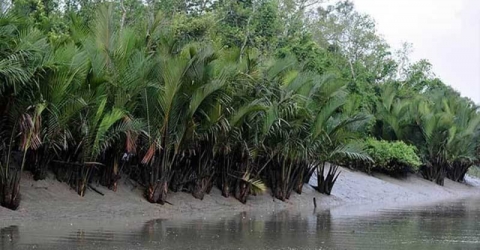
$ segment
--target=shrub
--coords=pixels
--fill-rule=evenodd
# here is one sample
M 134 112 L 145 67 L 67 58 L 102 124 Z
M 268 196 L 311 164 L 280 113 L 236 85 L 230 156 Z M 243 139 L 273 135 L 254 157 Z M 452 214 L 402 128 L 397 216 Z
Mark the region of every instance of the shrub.
M 467 174 L 477 178 L 480 178 L 480 166 L 473 166 L 469 168 Z
M 416 147 L 412 145 L 408 145 L 401 141 L 390 141 L 378 140 L 370 138 L 365 141 L 365 150 L 375 162 L 369 163 L 368 171 L 374 170 L 375 171 L 384 172 L 391 175 L 405 175 L 407 172 L 418 171 L 421 164 L 420 159 L 416 153 Z

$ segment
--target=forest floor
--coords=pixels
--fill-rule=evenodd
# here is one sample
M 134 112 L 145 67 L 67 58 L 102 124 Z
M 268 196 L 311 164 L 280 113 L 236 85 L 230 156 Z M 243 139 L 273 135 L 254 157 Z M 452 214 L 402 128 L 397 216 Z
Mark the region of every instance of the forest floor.
M 293 193 L 288 201 L 284 202 L 272 198 L 269 192 L 256 196 L 250 196 L 246 204 L 242 204 L 232 197 L 228 198 L 221 196 L 220 191 L 215 188 L 201 200 L 196 199 L 190 194 L 182 192 L 175 193 L 171 192 L 168 199 L 171 204 L 162 205 L 149 203 L 143 196 L 143 190 L 139 187 L 135 188 L 124 179 L 120 180 L 117 193 L 100 186 L 93 186 L 105 195 L 103 196 L 89 189 L 84 197 L 80 197 L 67 184 L 59 182 L 52 177 L 39 181 L 34 181 L 29 173 L 25 173 L 22 177 L 21 186 L 22 202 L 16 212 L 0 207 L 0 224 L 26 222 L 34 220 L 54 221 L 59 219 L 88 221 L 121 219 L 128 220 L 145 220 L 168 218 L 193 218 L 202 216 L 206 217 L 244 212 L 272 212 L 284 210 L 300 211 L 313 210 L 313 198 L 317 198 L 318 210 L 331 210 L 348 215 L 372 212 L 381 208 L 394 207 L 409 207 L 464 198 L 477 195 L 480 197 L 480 179 L 468 176 L 465 183 L 456 183 L 446 179 L 444 187 L 425 180 L 417 175 L 410 175 L 406 178 L 398 179 L 381 174 L 370 175 L 345 168 L 339 168 L 342 172 L 330 196 L 320 194 L 308 185 L 304 185 L 304 192 L 300 195 Z

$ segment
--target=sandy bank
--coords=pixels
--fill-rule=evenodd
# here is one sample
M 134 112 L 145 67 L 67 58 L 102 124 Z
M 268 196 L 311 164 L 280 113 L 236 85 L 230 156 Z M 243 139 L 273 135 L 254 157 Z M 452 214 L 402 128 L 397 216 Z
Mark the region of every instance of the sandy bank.
M 41 181 L 33 181 L 31 175 L 27 173 L 23 176 L 21 185 L 22 201 L 18 211 L 13 211 L 0 207 L 0 224 L 16 221 L 69 219 L 92 220 L 100 219 L 105 220 L 117 218 L 147 220 L 157 218 L 183 218 L 199 216 L 211 216 L 217 214 L 236 213 L 244 211 L 253 211 L 268 212 L 284 210 L 300 210 L 313 209 L 313 197 L 317 197 L 318 209 L 330 209 L 334 208 L 345 213 L 354 213 L 360 205 L 372 210 L 382 207 L 414 206 L 477 195 L 480 195 L 480 180 L 468 177 L 466 185 L 446 180 L 443 187 L 434 184 L 415 175 L 402 179 L 396 179 L 380 174 L 371 175 L 342 168 L 342 173 L 330 196 L 320 194 L 307 185 L 303 188 L 305 192 L 301 195 L 294 193 L 288 202 L 283 202 L 273 199 L 269 193 L 258 196 L 251 196 L 245 205 L 232 198 L 225 198 L 220 195 L 220 191 L 215 189 L 201 201 L 194 198 L 189 193 L 173 193 L 169 194 L 169 200 L 173 205 L 160 205 L 148 203 L 142 196 L 142 189 L 135 188 L 121 180 L 117 193 L 100 186 L 96 188 L 105 194 L 104 197 L 90 190 L 85 197 L 80 197 L 64 183 L 58 182 L 52 178 Z

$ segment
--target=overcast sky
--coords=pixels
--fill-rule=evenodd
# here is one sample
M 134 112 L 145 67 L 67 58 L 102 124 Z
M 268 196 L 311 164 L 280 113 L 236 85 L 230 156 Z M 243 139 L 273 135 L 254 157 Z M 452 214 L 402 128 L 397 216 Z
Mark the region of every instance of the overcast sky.
M 390 44 L 396 49 L 400 48 L 403 42 L 413 43 L 414 50 L 411 56 L 414 61 L 424 58 L 429 60 L 433 65 L 433 70 L 443 81 L 480 104 L 480 0 L 353 0 L 358 11 L 371 15 L 376 20 L 378 30 Z

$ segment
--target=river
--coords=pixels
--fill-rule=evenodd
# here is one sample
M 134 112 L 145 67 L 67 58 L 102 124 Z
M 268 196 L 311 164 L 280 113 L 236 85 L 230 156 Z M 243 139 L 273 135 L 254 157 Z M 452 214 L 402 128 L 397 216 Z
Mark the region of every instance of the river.
M 287 211 L 258 213 L 245 213 L 204 217 L 196 215 L 196 219 L 154 220 L 143 223 L 127 220 L 83 221 L 78 219 L 53 221 L 39 221 L 5 225 L 0 230 L 0 249 L 168 249 L 389 249 L 480 249 L 480 200 L 471 199 L 407 209 L 376 209 L 370 206 L 370 211 L 357 207 L 319 211 L 291 212 Z

